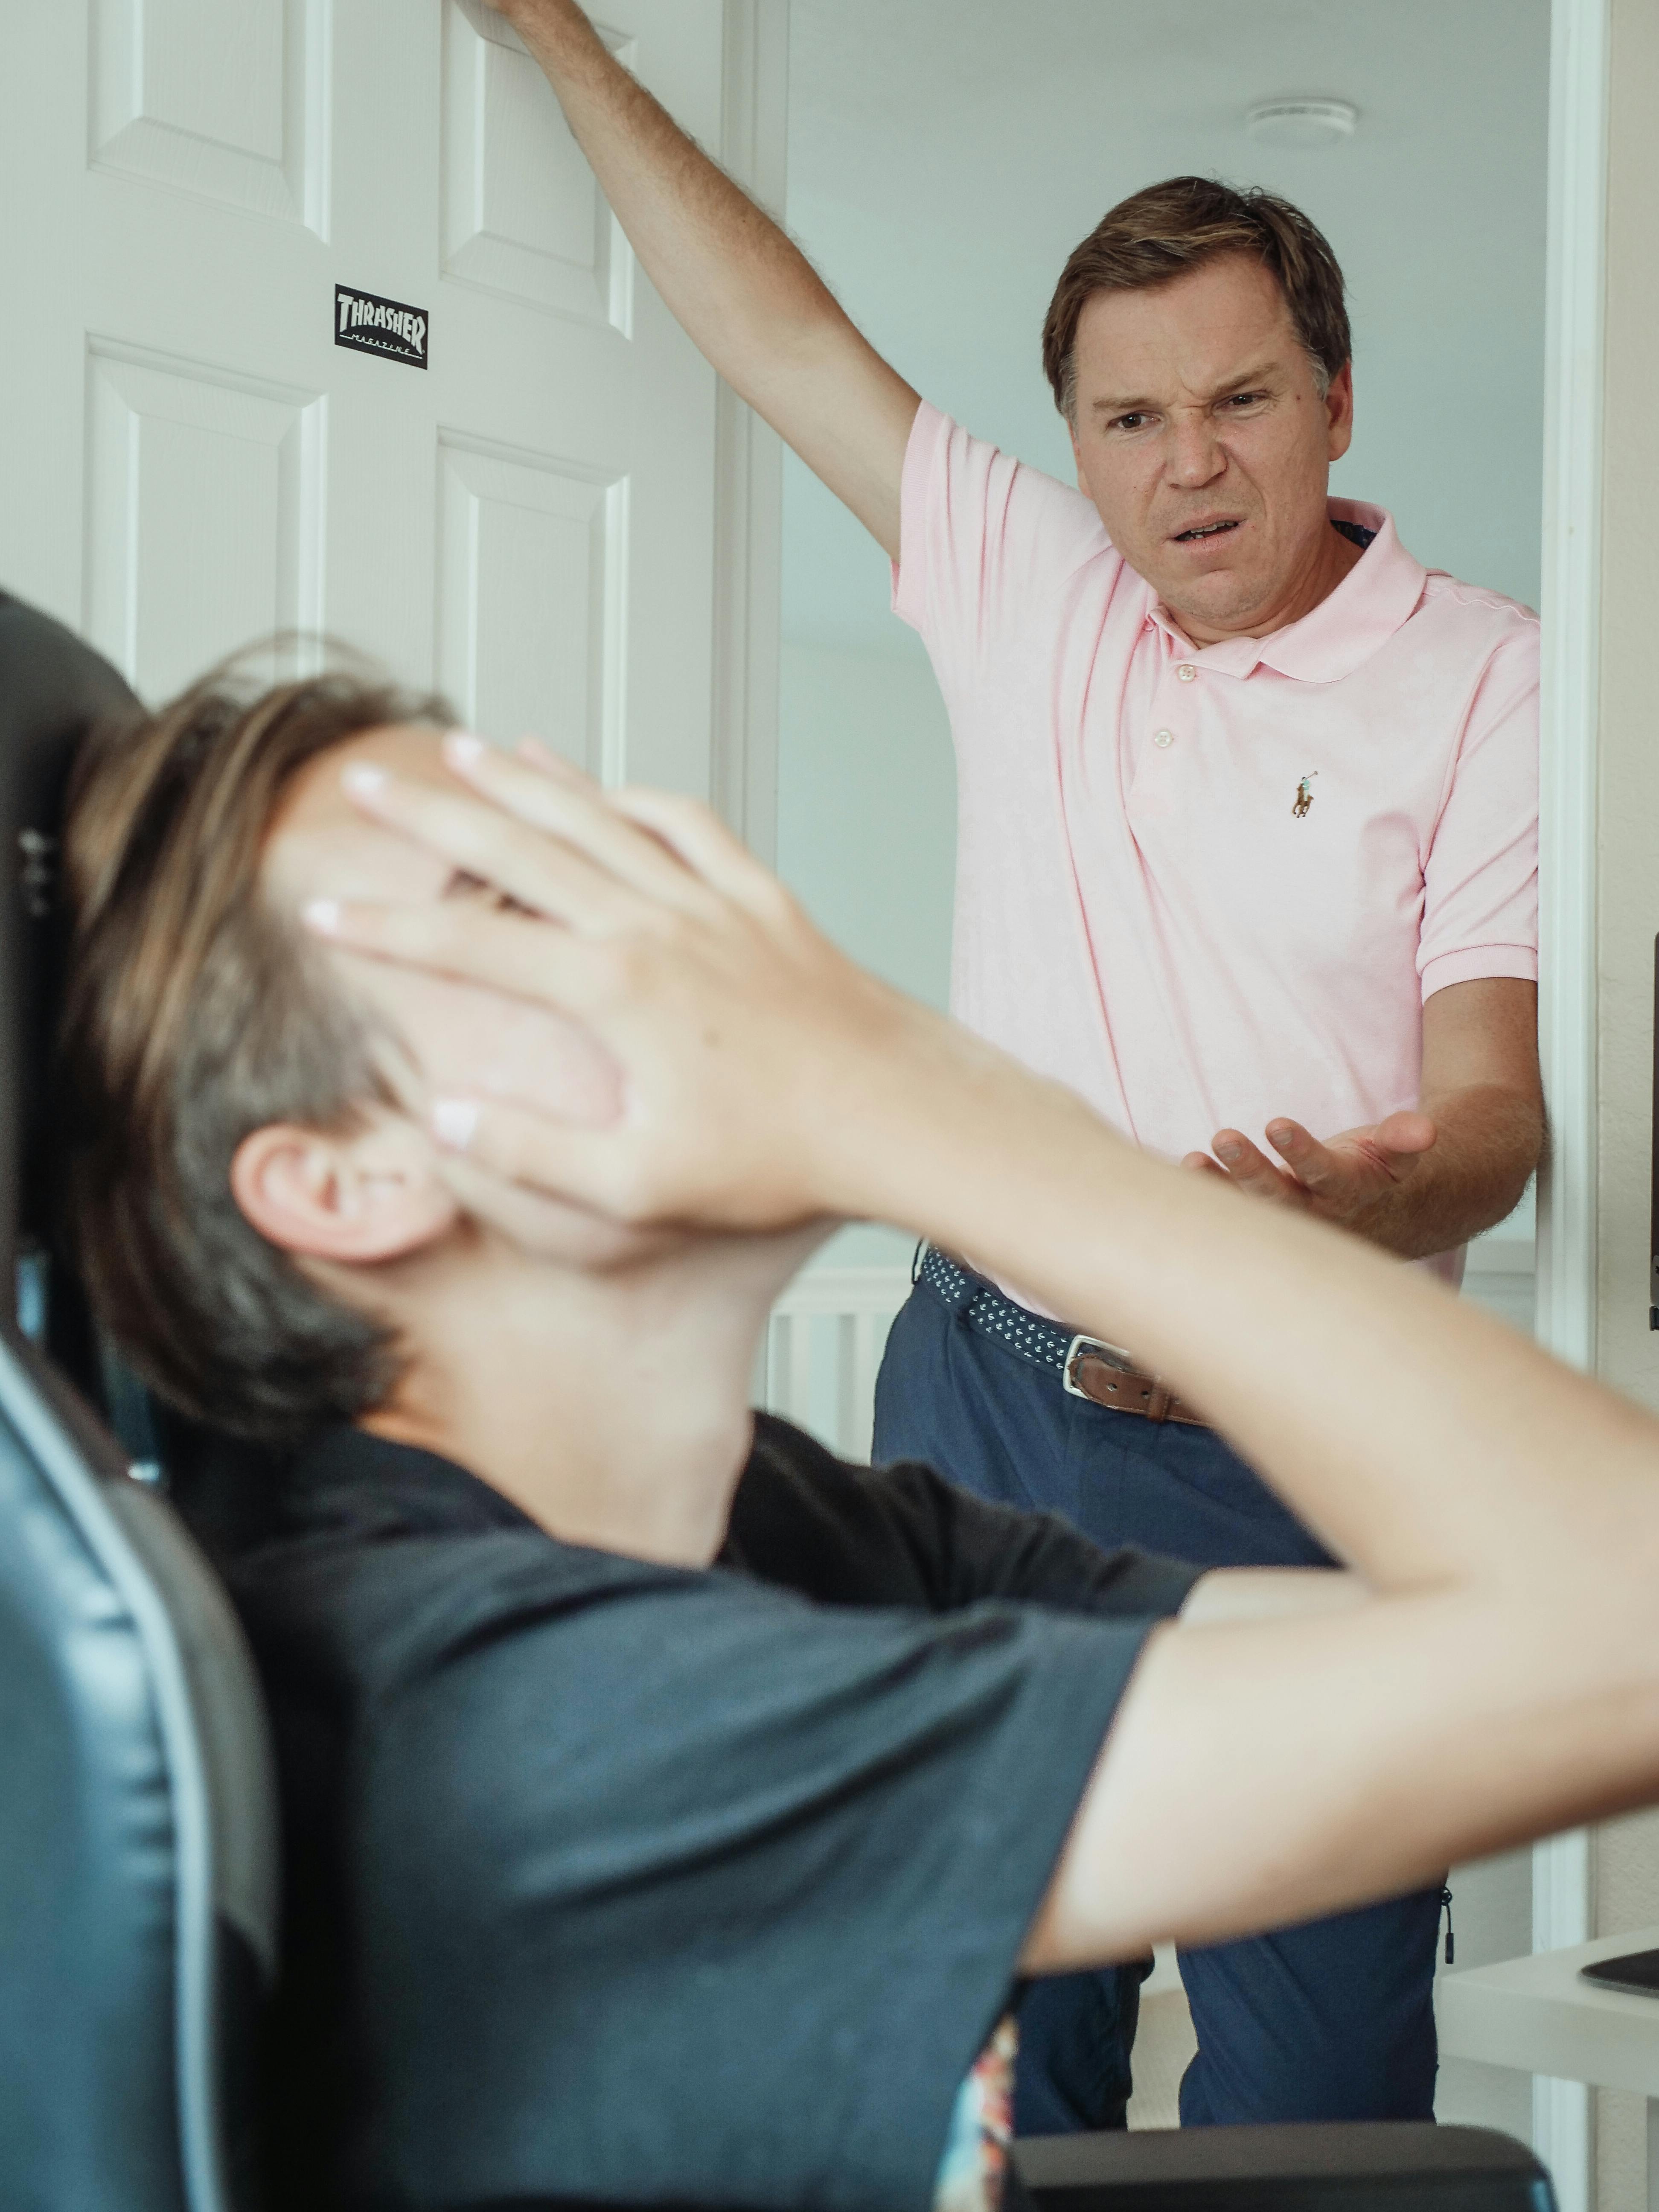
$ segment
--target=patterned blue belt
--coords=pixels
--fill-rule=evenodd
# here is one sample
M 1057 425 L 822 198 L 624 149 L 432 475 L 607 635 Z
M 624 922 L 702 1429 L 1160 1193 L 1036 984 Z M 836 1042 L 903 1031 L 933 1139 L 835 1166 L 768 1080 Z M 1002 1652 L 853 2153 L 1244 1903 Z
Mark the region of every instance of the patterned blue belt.
M 1067 1329 L 1022 1307 L 981 1278 L 969 1273 L 935 1246 L 921 1245 L 912 1278 L 928 1287 L 966 1324 L 1025 1361 L 1056 1376 L 1067 1394 L 1160 1423 L 1170 1420 L 1190 1426 L 1208 1425 L 1155 1377 L 1138 1370 L 1126 1349 Z

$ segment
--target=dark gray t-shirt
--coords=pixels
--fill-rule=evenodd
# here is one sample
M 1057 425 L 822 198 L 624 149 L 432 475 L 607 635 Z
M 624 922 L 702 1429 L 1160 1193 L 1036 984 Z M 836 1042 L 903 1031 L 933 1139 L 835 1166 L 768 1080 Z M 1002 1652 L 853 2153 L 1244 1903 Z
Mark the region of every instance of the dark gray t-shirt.
M 958 2088 L 1011 1997 L 1020 1948 L 1148 1628 L 1179 1607 L 1196 1571 L 1092 1547 L 1062 1522 L 981 1504 L 919 1467 L 851 1470 L 787 1425 L 762 1417 L 720 1562 L 704 1572 L 668 1568 L 557 1542 L 461 1468 L 349 1429 L 325 1436 L 282 1479 L 271 1527 L 226 1570 L 264 1680 L 276 1734 L 286 1833 L 283 1969 L 267 2063 L 276 2203 L 410 2208 L 530 2207 L 575 2200 L 770 2208 L 926 2208 Z

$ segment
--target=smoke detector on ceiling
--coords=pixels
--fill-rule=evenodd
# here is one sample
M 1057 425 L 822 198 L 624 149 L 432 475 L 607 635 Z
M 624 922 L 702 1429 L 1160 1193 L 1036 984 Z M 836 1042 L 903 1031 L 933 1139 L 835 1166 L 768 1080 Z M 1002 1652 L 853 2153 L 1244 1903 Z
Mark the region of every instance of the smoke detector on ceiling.
M 1299 96 L 1279 98 L 1257 104 L 1248 112 L 1245 123 L 1251 137 L 1266 144 L 1311 149 L 1332 145 L 1353 136 L 1359 119 L 1359 110 L 1346 100 Z

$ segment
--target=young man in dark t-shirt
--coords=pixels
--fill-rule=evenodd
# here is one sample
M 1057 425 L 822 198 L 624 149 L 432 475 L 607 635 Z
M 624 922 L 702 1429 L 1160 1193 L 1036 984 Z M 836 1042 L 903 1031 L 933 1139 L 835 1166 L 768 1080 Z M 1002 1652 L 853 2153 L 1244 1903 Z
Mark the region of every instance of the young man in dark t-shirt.
M 273 2158 L 294 2201 L 454 2208 L 563 2200 L 981 2209 L 1000 2193 L 1012 2040 L 999 2026 L 1025 1977 L 1139 1957 L 1155 1937 L 1209 1941 L 1387 1895 L 1472 1852 L 1659 1790 L 1658 1431 L 1363 1249 L 1129 1152 L 1082 1105 L 848 967 L 708 816 L 641 793 L 620 799 L 438 735 L 434 707 L 326 678 L 245 699 L 210 684 L 82 769 L 68 846 L 80 921 L 66 1039 L 81 1247 L 100 1310 L 147 1380 L 190 1413 L 289 1453 L 257 1536 L 227 1564 L 271 1701 L 283 1778 L 288 1905 L 272 2061 Z M 1095 1549 L 1062 1523 L 974 1503 L 917 1468 L 855 1472 L 745 1408 L 754 1348 L 775 1292 L 836 1212 L 898 1218 L 1098 1328 L 1073 1355 L 1111 1364 L 1121 1340 L 1207 1411 L 1358 1576 L 1213 1574 Z
M 859 1474 L 763 1416 L 717 1561 L 701 1571 L 561 1542 L 453 1461 L 343 1426 L 304 1449 L 283 1485 L 276 1527 L 228 1571 L 276 1719 L 290 1847 L 283 1984 L 272 2048 L 279 2197 L 308 2203 L 326 2174 L 343 2201 L 466 2206 L 570 2196 L 637 2203 L 927 2204 L 958 2100 L 971 2153 L 987 2121 L 974 2064 L 1009 2002 L 1023 1942 L 1150 1621 L 1178 1607 L 1194 1573 L 1142 1559 L 1109 1559 L 1059 1522 L 1033 1522 L 963 1499 L 921 1468 Z

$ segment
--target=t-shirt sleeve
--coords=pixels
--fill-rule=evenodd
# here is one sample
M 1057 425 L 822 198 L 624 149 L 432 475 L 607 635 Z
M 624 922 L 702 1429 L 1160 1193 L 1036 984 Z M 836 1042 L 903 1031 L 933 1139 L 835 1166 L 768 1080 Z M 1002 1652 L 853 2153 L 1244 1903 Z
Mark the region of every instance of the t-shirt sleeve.
M 979 1498 L 948 1482 L 921 1462 L 901 1462 L 875 1468 L 843 1463 L 812 1437 L 770 1413 L 757 1416 L 756 1448 L 734 1501 L 726 1560 L 768 1582 L 827 1604 L 904 1606 L 942 1613 L 995 1597 L 1086 1613 L 1149 1620 L 1176 1613 L 1202 1569 L 1127 1547 L 1103 1550 L 1059 1515 L 1013 1509 Z
M 1176 1614 L 1204 1568 L 1125 1547 L 1105 1550 L 1057 1514 L 1016 1510 L 975 1497 L 950 1484 L 923 1463 L 899 1462 L 862 1477 L 930 1580 L 933 1602 L 943 1608 L 994 1597 L 1104 1615 L 1146 1619 Z
M 1055 621 L 1064 580 L 1092 557 L 1111 554 L 1111 545 L 1092 502 L 1075 490 L 975 438 L 924 402 L 911 430 L 902 475 L 900 560 L 894 564 L 893 610 L 925 640 L 947 700 L 1009 641 L 1023 646 Z
M 1533 980 L 1538 975 L 1538 816 L 1539 632 L 1529 619 L 1500 645 L 1487 663 L 1472 702 L 1425 867 L 1425 902 L 1418 962 L 1423 1000 L 1455 983 L 1497 976 Z
M 720 1570 L 700 1577 L 646 1570 L 569 1605 L 526 1591 L 525 1621 L 436 1668 L 376 1719 L 374 1887 L 362 1967 L 404 2060 L 380 2070 L 384 2124 L 418 2164 L 425 2203 L 580 2199 L 788 2208 L 926 2207 L 959 2087 L 1007 2005 L 1024 1940 L 1150 1624 L 989 1604 L 945 1617 L 825 1607 Z M 398 2083 L 447 2082 L 431 2109 L 398 2110 Z M 410 1824 L 398 1776 L 422 1776 L 422 1820 Z M 441 1941 L 453 1955 L 446 1975 L 424 1954 Z

